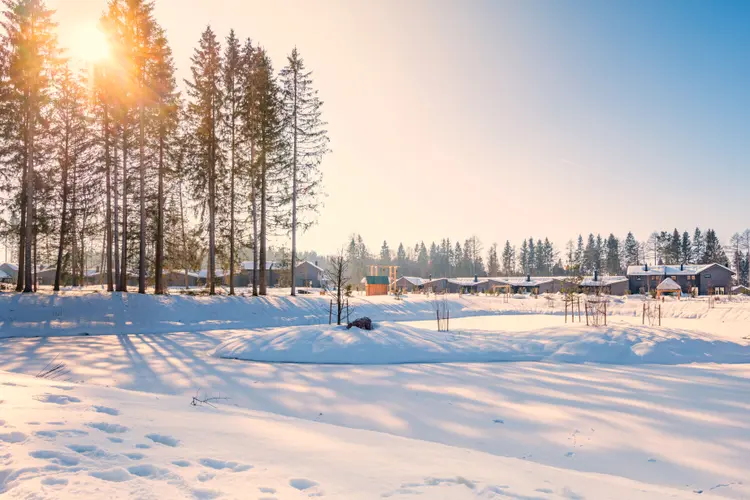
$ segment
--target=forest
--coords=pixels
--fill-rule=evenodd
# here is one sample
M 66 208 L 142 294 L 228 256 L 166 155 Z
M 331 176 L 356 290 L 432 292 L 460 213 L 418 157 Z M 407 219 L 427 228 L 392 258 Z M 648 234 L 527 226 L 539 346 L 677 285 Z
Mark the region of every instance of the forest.
M 479 238 L 474 236 L 461 242 L 445 238 L 428 246 L 422 241 L 410 246 L 399 243 L 394 252 L 385 240 L 377 253 L 370 252 L 359 234 L 353 234 L 346 248 L 351 273 L 356 281 L 367 274 L 370 264 L 399 265 L 399 275 L 424 277 L 521 276 L 527 275 L 540 276 L 591 275 L 596 271 L 609 275 L 623 275 L 628 266 L 639 264 L 699 264 L 718 263 L 735 270 L 737 282 L 747 286 L 750 267 L 750 228 L 734 234 L 725 248 L 714 230 L 696 228 L 693 232 L 675 230 L 652 232 L 646 240 L 638 241 L 630 231 L 623 240 L 611 233 L 606 237 L 590 233 L 586 239 L 581 235 L 568 241 L 561 252 L 548 238 L 527 238 L 517 246 L 506 240 L 501 249 L 496 242 L 485 249 Z
M 128 282 L 137 281 L 138 292 L 165 293 L 165 270 L 195 270 L 206 262 L 209 293 L 214 294 L 217 269 L 228 270 L 230 295 L 240 256 L 253 258 L 252 294 L 265 294 L 269 236 L 280 235 L 290 238 L 293 273 L 297 234 L 315 221 L 321 189 L 321 164 L 329 143 L 320 98 L 299 50 L 293 47 L 278 74 L 263 46 L 234 32 L 216 34 L 210 26 L 197 36 L 188 78 L 179 84 L 167 35 L 154 15 L 154 2 L 146 0 L 111 0 L 104 5 L 99 24 L 109 55 L 83 70 L 57 42 L 55 15 L 42 0 L 3 0 L 2 31 L 0 42 L 0 174 L 4 178 L 0 231 L 18 266 L 17 291 L 35 292 L 38 269 L 55 267 L 54 289 L 83 283 L 89 268 L 100 268 L 107 291 L 128 291 Z

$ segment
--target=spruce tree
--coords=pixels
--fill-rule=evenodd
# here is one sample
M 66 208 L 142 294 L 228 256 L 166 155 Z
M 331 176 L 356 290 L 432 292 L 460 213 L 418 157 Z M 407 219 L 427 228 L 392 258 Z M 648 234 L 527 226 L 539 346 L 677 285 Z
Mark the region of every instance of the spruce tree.
M 636 265 L 640 263 L 640 258 L 639 245 L 632 232 L 628 232 L 624 244 L 624 252 L 625 266 Z
M 514 274 L 514 270 L 513 259 L 515 252 L 510 243 L 507 239 L 503 249 L 502 256 L 502 264 L 503 274 L 506 276 L 511 276 Z
M 500 265 L 497 250 L 498 246 L 497 243 L 493 243 L 490 248 L 488 252 L 488 257 L 487 261 L 488 271 L 489 275 L 494 277 L 499 275 Z
M 705 251 L 705 241 L 702 233 L 700 228 L 696 227 L 694 232 L 692 246 L 692 257 L 694 262 L 698 264 L 703 263 L 703 258 Z
M 691 262 L 693 252 L 692 247 L 691 241 L 689 233 L 686 230 L 682 235 L 680 247 L 680 264 L 687 264 Z
M 221 87 L 221 69 L 222 65 L 220 45 L 210 25 L 203 33 L 192 57 L 192 80 L 186 82 L 190 99 L 187 110 L 192 127 L 191 132 L 196 149 L 192 157 L 191 179 L 194 192 L 208 212 L 208 233 L 209 237 L 207 277 L 210 295 L 215 295 L 216 257 L 216 229 L 217 187 L 221 173 L 218 167 L 221 147 L 219 126 L 222 120 L 223 93 Z
M 304 62 L 295 47 L 287 58 L 287 65 L 280 71 L 284 131 L 286 140 L 291 146 L 286 178 L 291 180 L 288 196 L 291 206 L 290 226 L 292 243 L 291 270 L 292 282 L 291 295 L 295 295 L 294 275 L 296 262 L 297 228 L 307 229 L 315 220 L 303 218 L 304 214 L 317 212 L 319 192 L 321 181 L 319 166 L 328 148 L 328 138 L 321 112 L 322 104 L 311 78 L 311 72 L 306 69 Z

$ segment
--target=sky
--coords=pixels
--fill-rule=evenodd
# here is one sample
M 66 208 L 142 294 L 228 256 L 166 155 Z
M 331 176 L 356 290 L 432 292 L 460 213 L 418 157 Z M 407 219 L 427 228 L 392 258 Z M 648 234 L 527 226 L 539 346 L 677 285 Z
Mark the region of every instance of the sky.
M 224 37 L 231 29 L 265 47 L 279 70 L 295 45 L 312 73 L 324 105 L 332 151 L 322 162 L 326 195 L 316 226 L 299 237 L 299 248 L 328 253 L 343 247 L 352 233 L 359 233 L 374 252 L 387 240 L 391 248 L 447 238 L 463 240 L 475 234 L 488 246 L 494 242 L 519 244 L 524 237 L 548 237 L 562 249 L 567 240 L 590 232 L 625 236 L 629 230 L 644 241 L 653 230 L 715 228 L 723 241 L 750 224 L 750 1 L 634 0 L 611 2 L 568 0 L 480 1 L 414 0 L 350 1 L 156 0 L 155 14 L 170 40 L 181 79 L 188 76 L 191 52 L 207 24 Z M 76 33 L 95 23 L 105 6 L 105 0 L 47 0 L 56 13 L 61 45 L 75 44 Z

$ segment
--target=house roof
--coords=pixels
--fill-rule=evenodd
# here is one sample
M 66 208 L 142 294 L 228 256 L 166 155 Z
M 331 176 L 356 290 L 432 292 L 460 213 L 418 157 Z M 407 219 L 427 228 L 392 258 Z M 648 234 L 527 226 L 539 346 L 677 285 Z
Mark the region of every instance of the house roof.
M 750 288 L 746 286 L 742 285 L 737 285 L 739 286 L 734 286 L 732 289 L 733 292 L 741 292 L 745 293 L 750 292 Z
M 681 291 L 681 286 L 677 283 L 671 278 L 666 278 L 657 286 L 657 290 L 661 290 L 670 291 L 670 290 Z
M 627 277 L 621 276 L 599 276 L 597 281 L 592 277 L 588 277 L 583 279 L 580 286 L 591 287 L 595 287 L 610 286 L 614 284 L 628 281 Z
M 366 276 L 365 279 L 366 279 L 366 283 L 370 285 L 379 284 L 383 284 L 388 285 L 390 284 L 389 277 L 387 276 Z
M 697 264 L 671 265 L 659 265 L 649 266 L 647 271 L 644 265 L 634 265 L 628 266 L 627 272 L 627 276 L 678 276 L 697 275 L 712 267 L 717 266 L 722 268 L 735 275 L 733 271 L 726 267 L 717 263 L 709 264 Z
M 17 271 L 18 269 L 18 268 L 17 264 L 7 263 L 3 263 L 2 266 L 6 266 L 14 271 Z
M 241 268 L 244 270 L 252 271 L 254 266 L 253 267 L 254 261 L 242 261 L 241 264 Z M 266 261 L 266 270 L 273 268 L 274 269 L 278 269 L 280 266 L 278 262 L 274 261 Z M 257 269 L 260 269 L 260 263 L 257 264 Z
M 429 281 L 429 280 L 417 277 L 403 276 L 396 280 L 398 281 L 405 280 L 413 285 L 418 286 L 422 285 L 427 282 Z
M 0 279 L 7 279 L 11 277 L 10 275 L 9 275 L 5 272 L 1 270 L 0 271 Z
M 297 264 L 297 269 L 301 266 L 306 264 L 312 267 L 320 272 L 321 272 L 325 271 L 320 267 L 314 263 L 307 260 L 303 261 L 302 261 Z

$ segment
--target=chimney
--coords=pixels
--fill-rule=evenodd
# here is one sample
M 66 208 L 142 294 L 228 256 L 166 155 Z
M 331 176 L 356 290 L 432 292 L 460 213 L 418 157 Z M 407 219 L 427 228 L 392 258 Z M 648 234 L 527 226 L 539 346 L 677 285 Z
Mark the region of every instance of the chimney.
M 647 262 L 644 266 L 644 271 L 648 271 L 649 269 L 648 270 L 648 265 Z
M 680 271 L 684 271 L 684 264 L 683 262 L 680 266 Z
M 317 260 L 314 262 L 316 267 L 318 266 L 318 261 Z
M 478 281 L 478 276 L 476 273 L 474 277 L 474 282 L 477 283 Z
M 599 280 L 598 270 L 594 270 L 594 282 L 600 281 Z
M 529 282 L 531 281 L 530 276 L 530 272 L 528 275 L 527 273 L 527 277 L 526 281 Z

